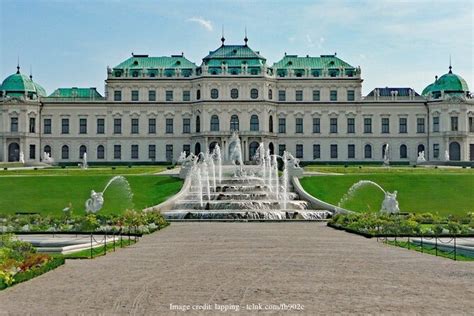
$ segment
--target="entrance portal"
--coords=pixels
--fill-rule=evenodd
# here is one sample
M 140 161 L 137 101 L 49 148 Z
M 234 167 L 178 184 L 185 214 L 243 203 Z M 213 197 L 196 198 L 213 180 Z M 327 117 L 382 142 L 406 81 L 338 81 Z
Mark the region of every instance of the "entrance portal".
M 20 157 L 20 148 L 18 143 L 11 143 L 8 147 L 8 161 L 11 162 L 18 162 Z

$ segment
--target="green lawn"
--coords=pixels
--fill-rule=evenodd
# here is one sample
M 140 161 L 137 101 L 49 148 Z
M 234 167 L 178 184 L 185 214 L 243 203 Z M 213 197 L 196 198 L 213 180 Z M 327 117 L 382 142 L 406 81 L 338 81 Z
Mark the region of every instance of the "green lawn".
M 85 176 L 96 175 L 114 175 L 137 174 L 152 174 L 157 173 L 166 169 L 166 166 L 133 166 L 130 168 L 126 166 L 106 166 L 96 167 L 94 166 L 84 170 L 77 167 L 67 167 L 63 168 L 59 167 L 54 167 L 35 170 L 34 169 L 28 170 L 0 170 L 0 177 L 4 176 L 21 175 L 56 175 L 60 176 L 69 175 Z
M 456 172 L 451 171 L 447 172 L 432 170 L 428 172 L 424 170 L 403 169 L 403 168 L 386 171 L 380 167 L 373 173 L 353 173 L 337 176 L 316 176 L 301 178 L 301 182 L 307 192 L 320 199 L 336 205 L 351 186 L 360 180 L 370 180 L 377 183 L 390 192 L 397 190 L 401 211 L 420 213 L 425 212 L 439 213 L 440 215 L 459 214 L 459 215 L 474 211 L 474 175 L 471 171 L 460 169 Z M 378 189 L 372 186 L 367 186 L 359 189 L 352 198 L 346 201 L 341 207 L 357 211 L 379 211 L 384 194 Z
M 157 168 L 136 168 L 118 168 L 114 170 L 107 168 L 101 171 L 97 168 L 86 170 L 71 169 L 66 177 L 65 169 L 42 170 L 40 175 L 33 176 L 26 173 L 13 176 L 0 176 L 0 214 L 13 214 L 17 212 L 37 212 L 44 215 L 60 215 L 63 209 L 71 203 L 75 214 L 84 214 L 84 203 L 89 198 L 91 190 L 102 191 L 107 182 L 115 175 L 135 172 L 139 174 L 125 174 L 133 193 L 133 199 L 129 200 L 127 192 L 122 185 L 112 184 L 104 195 L 105 200 L 104 207 L 100 212 L 104 214 L 120 213 L 127 209 L 139 209 L 158 204 L 179 191 L 182 185 L 182 180 L 167 176 L 158 176 L 149 174 L 163 169 L 163 167 Z

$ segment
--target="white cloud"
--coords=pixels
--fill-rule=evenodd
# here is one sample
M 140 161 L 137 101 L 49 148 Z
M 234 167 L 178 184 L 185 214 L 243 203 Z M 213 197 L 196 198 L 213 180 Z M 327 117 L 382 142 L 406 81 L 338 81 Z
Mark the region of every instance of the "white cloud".
M 198 23 L 200 25 L 206 29 L 206 30 L 211 31 L 213 30 L 213 26 L 211 21 L 209 20 L 207 20 L 201 17 L 192 17 L 188 19 L 187 20 L 187 21 L 194 22 Z

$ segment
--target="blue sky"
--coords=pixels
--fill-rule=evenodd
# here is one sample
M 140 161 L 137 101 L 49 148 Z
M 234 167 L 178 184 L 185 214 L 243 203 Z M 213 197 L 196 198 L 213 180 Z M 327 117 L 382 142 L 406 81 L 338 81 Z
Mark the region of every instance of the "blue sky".
M 247 26 L 250 47 L 260 52 L 270 65 L 282 58 L 284 53 L 316 56 L 337 52 L 338 57 L 355 66 L 361 65 L 364 95 L 375 87 L 394 86 L 411 86 L 419 92 L 438 75 L 447 73 L 451 54 L 454 72 L 464 77 L 474 91 L 474 12 L 473 1 L 449 0 L 390 1 L 386 0 L 270 1 L 233 0 L 229 1 L 179 1 L 61 0 L 0 0 L 0 75 L 2 79 L 15 71 L 18 55 L 23 72 L 28 73 L 31 65 L 35 80 L 46 88 L 48 93 L 59 87 L 98 87 L 99 91 L 103 91 L 107 65 L 113 67 L 130 56 L 132 52 L 159 56 L 184 53 L 187 58 L 199 65 L 206 54 L 220 45 L 221 29 L 224 24 L 226 44 L 243 44 L 244 30 Z

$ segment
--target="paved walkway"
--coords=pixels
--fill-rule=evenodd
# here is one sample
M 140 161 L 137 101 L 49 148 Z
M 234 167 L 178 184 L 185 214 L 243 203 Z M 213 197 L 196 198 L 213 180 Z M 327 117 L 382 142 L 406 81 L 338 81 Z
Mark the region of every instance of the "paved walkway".
M 257 310 L 245 310 L 247 304 L 257 304 L 249 307 L 264 308 L 270 304 L 302 304 L 305 314 L 364 313 L 381 314 L 468 314 L 474 312 L 474 263 L 457 262 L 386 245 L 326 227 L 321 223 L 174 223 L 169 228 L 144 238 L 136 245 L 94 260 L 67 261 L 66 265 L 30 281 L 0 292 L 0 313 L 44 315 L 59 314 L 100 314 L 105 315 L 128 314 L 177 314 L 170 310 L 170 304 L 195 306 L 211 309 L 211 313 L 217 313 L 216 307 L 240 304 L 240 311 L 254 314 Z

